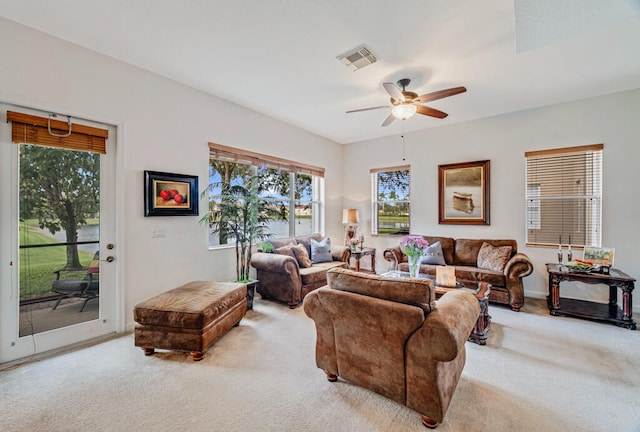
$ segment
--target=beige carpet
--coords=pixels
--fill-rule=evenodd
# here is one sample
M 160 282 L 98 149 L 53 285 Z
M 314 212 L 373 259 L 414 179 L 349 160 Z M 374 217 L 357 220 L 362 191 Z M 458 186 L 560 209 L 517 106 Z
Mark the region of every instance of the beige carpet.
M 169 431 L 424 431 L 417 413 L 375 394 L 342 381 L 330 384 L 314 362 L 315 329 L 301 309 L 295 309 L 258 299 L 244 320 L 215 344 L 201 362 L 193 362 L 187 354 L 162 352 L 148 358 L 136 347 L 130 334 L 88 347 L 15 366 L 0 368 L 0 431 L 128 431 L 146 430 Z M 467 363 L 444 423 L 438 427 L 438 431 L 564 431 L 594 431 L 640 432 L 640 332 L 594 322 L 549 316 L 542 300 L 529 299 L 520 314 L 492 304 L 493 323 L 487 347 L 467 343 Z

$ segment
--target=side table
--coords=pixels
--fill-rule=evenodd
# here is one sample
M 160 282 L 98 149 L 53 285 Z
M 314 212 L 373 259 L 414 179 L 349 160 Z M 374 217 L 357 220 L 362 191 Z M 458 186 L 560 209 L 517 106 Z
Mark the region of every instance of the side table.
M 247 289 L 246 302 L 247 300 L 247 310 L 253 310 L 253 302 L 255 294 L 255 289 L 259 282 L 259 280 L 253 280 L 251 281 L 246 283 Z
M 625 273 L 617 269 L 611 268 L 609 274 L 594 273 L 572 272 L 565 266 L 552 263 L 546 265 L 549 278 L 549 294 L 547 298 L 547 304 L 551 315 L 575 317 L 613 323 L 618 326 L 632 330 L 636 330 L 636 323 L 632 318 L 632 292 L 635 286 L 635 280 Z M 609 302 L 606 304 L 588 301 L 560 297 L 560 284 L 564 281 L 576 281 L 591 284 L 600 284 L 609 286 Z M 622 292 L 622 309 L 617 305 L 618 293 L 618 287 Z
M 360 259 L 365 256 L 371 256 L 371 273 L 376 273 L 375 268 L 375 260 L 376 248 L 371 248 L 365 247 L 365 248 L 353 250 L 351 252 L 352 257 L 354 257 L 356 261 L 355 264 L 355 271 L 361 271 L 360 266 Z

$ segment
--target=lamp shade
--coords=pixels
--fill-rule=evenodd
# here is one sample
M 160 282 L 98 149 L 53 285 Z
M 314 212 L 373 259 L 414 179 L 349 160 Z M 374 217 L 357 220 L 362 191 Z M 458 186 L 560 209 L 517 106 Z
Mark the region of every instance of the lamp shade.
M 416 113 L 417 109 L 416 105 L 409 103 L 400 103 L 402 104 L 395 105 L 392 109 L 392 113 L 394 117 L 401 120 L 405 120 L 411 117 Z
M 345 224 L 355 224 L 359 223 L 359 213 L 357 209 L 343 209 L 343 214 L 342 223 Z

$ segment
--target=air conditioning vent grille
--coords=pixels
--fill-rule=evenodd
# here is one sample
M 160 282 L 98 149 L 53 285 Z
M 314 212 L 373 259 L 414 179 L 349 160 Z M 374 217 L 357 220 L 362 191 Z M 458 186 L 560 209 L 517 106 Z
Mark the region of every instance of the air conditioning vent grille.
M 341 62 L 354 71 L 361 69 L 371 64 L 375 63 L 377 59 L 370 50 L 363 45 L 362 45 L 338 56 L 337 57 Z

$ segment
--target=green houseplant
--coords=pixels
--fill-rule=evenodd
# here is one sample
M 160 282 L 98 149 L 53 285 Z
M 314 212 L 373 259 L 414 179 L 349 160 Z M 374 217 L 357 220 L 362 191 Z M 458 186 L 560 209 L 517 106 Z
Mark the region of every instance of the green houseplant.
M 221 190 L 220 195 L 211 195 L 215 200 L 209 200 L 209 211 L 200 221 L 208 224 L 213 233 L 224 233 L 223 237 L 235 240 L 236 262 L 236 282 L 251 282 L 249 275 L 252 247 L 255 242 L 263 241 L 273 236 L 268 230 L 268 222 L 284 218 L 278 209 L 276 204 L 268 200 L 268 197 L 262 196 L 263 189 L 257 176 L 249 176 L 243 185 L 232 185 L 224 182 L 212 183 L 202 194 L 207 196 L 212 191 Z

